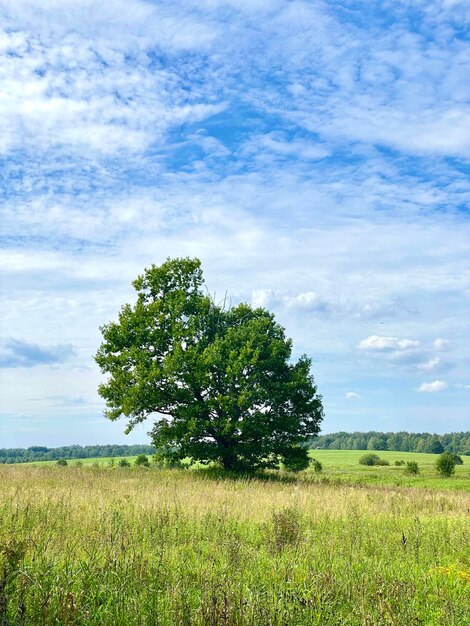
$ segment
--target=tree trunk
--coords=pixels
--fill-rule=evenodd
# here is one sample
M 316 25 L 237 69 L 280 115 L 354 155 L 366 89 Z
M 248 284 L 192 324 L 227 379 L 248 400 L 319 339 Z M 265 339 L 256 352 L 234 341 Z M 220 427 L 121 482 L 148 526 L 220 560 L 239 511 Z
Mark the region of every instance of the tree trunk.
M 233 441 L 228 440 L 224 439 L 220 439 L 216 442 L 220 445 L 220 460 L 222 465 L 225 470 L 230 471 L 234 469 L 237 463 L 237 457 L 235 453 Z

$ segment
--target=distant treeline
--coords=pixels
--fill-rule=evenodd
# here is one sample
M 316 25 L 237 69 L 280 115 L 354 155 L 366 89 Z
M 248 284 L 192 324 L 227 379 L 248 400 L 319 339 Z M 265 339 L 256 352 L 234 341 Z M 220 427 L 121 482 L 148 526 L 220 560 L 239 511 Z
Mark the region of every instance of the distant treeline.
M 62 459 L 82 459 L 100 457 L 113 457 L 130 456 L 142 454 L 151 455 L 155 453 L 155 448 L 150 445 L 96 445 L 84 446 L 75 445 L 55 448 L 50 448 L 42 446 L 33 446 L 26 449 L 22 448 L 8 449 L 0 449 L 0 463 L 20 463 L 36 461 L 52 461 Z
M 462 432 L 439 435 L 427 433 L 390 432 L 386 433 L 372 431 L 370 432 L 356 432 L 352 433 L 341 432 L 319 436 L 311 440 L 309 447 L 313 449 L 369 450 L 384 450 L 408 452 L 419 452 L 439 454 L 445 451 L 466 455 L 470 455 L 470 432 Z

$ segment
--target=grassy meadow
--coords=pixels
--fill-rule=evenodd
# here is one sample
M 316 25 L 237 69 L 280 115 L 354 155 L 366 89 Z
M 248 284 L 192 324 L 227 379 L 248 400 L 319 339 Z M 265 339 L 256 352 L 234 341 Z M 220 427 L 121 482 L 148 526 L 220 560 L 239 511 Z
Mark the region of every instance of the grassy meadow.
M 463 465 L 455 467 L 455 475 L 449 478 L 444 478 L 439 475 L 434 465 L 439 456 L 435 454 L 388 451 L 372 451 L 381 458 L 389 462 L 390 466 L 364 466 L 359 463 L 359 459 L 370 451 L 358 450 L 311 450 L 310 455 L 322 463 L 323 469 L 322 476 L 331 481 L 371 485 L 386 485 L 398 487 L 414 487 L 463 490 L 470 492 L 470 456 L 462 456 Z M 395 461 L 415 461 L 419 467 L 419 474 L 415 476 L 406 475 L 403 466 L 395 466 Z
M 255 626 L 348 625 L 381 626 L 443 625 L 462 626 L 470 623 L 470 491 L 462 489 L 418 488 L 388 484 L 355 484 L 357 472 L 403 474 L 403 467 L 358 468 L 354 452 L 316 451 L 314 456 L 324 464 L 325 477 L 306 472 L 299 476 L 273 474 L 263 479 L 230 479 L 215 471 L 127 469 L 88 466 L 0 465 L 0 622 L 3 626 L 74 625 L 98 626 L 251 625 Z M 446 481 L 448 485 L 468 479 L 469 465 L 458 468 L 459 474 L 449 479 L 434 478 L 432 467 L 423 468 L 424 480 Z
M 463 466 L 456 466 L 454 476 L 450 478 L 444 478 L 440 477 L 435 467 L 435 463 L 439 455 L 435 454 L 402 452 L 376 451 L 380 458 L 389 461 L 390 466 L 376 466 L 372 467 L 359 464 L 359 459 L 370 451 L 360 450 L 310 450 L 310 456 L 320 461 L 323 467 L 321 479 L 328 482 L 354 484 L 433 488 L 470 490 L 470 456 L 462 456 Z M 125 457 L 103 457 L 69 460 L 68 464 L 75 467 L 109 468 L 117 465 L 121 458 L 125 458 L 132 466 L 138 456 L 127 456 Z M 417 476 L 405 475 L 403 466 L 394 466 L 395 461 L 417 461 L 420 471 Z M 55 466 L 57 461 L 36 461 L 22 465 Z M 311 477 L 311 470 L 307 470 L 301 477 Z M 203 467 L 195 465 L 196 470 Z

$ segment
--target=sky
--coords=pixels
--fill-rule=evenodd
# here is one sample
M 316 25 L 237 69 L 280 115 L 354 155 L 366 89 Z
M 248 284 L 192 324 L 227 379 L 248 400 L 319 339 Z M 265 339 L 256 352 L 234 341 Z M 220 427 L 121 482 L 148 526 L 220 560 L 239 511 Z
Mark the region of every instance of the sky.
M 170 257 L 199 257 L 209 292 L 271 309 L 294 342 L 293 358 L 308 353 L 325 410 L 322 432 L 366 430 L 445 433 L 470 429 L 470 44 L 470 0 L 183 0 L 0 0 L 0 170 L 2 319 L 0 329 L 0 447 L 149 442 L 150 422 L 124 436 L 125 421 L 106 421 L 97 387 L 103 379 L 93 359 L 102 338 L 98 326 L 116 318 L 122 304 L 136 300 L 131 283 L 146 267 Z

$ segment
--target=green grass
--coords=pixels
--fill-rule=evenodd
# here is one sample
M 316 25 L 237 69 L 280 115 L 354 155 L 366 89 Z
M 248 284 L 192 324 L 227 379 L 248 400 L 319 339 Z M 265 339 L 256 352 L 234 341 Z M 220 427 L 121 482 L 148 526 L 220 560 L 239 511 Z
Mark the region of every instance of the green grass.
M 470 601 L 469 493 L 454 490 L 420 489 L 335 482 L 335 468 L 343 469 L 348 456 L 352 474 L 356 469 L 354 454 L 314 451 L 330 474 L 326 480 L 308 472 L 299 477 L 271 474 L 269 479 L 233 479 L 214 471 L 161 470 L 12 465 L 0 467 L 0 623 L 9 626 L 219 626 L 357 626 L 463 626 L 469 623 Z
M 373 451 L 381 458 L 386 460 L 391 464 L 387 466 L 364 466 L 359 463 L 359 459 L 371 451 L 357 450 L 312 450 L 310 453 L 312 458 L 319 460 L 323 466 L 322 475 L 328 479 L 361 484 L 447 489 L 470 491 L 470 456 L 461 456 L 464 464 L 455 468 L 455 476 L 448 478 L 444 478 L 439 475 L 435 467 L 435 462 L 439 455 L 423 453 L 391 452 L 387 451 Z M 394 466 L 396 460 L 411 461 L 417 461 L 420 471 L 419 476 L 407 476 L 404 472 L 404 466 Z
M 389 462 L 390 466 L 376 466 L 372 467 L 359 464 L 359 459 L 370 451 L 358 450 L 310 450 L 310 456 L 320 461 L 324 467 L 321 476 L 323 481 L 328 481 L 375 485 L 430 488 L 441 489 L 470 490 L 470 456 L 461 456 L 464 466 L 456 466 L 456 471 L 454 476 L 450 478 L 442 478 L 438 473 L 435 467 L 435 462 L 439 455 L 419 453 L 376 451 L 379 456 Z M 68 460 L 68 464 L 73 467 L 81 465 L 87 467 L 111 468 L 112 461 L 116 466 L 121 457 L 98 458 Z M 394 466 L 395 460 L 417 461 L 421 473 L 417 476 L 407 476 L 404 472 L 404 466 Z M 21 465 L 28 466 L 35 465 L 46 466 L 56 466 L 56 461 L 38 461 Z M 132 466 L 135 462 L 136 456 L 122 457 L 127 459 Z M 312 471 L 308 471 L 302 475 L 307 479 L 311 478 Z
M 116 465 L 122 459 L 128 460 L 131 465 L 135 462 L 137 455 L 132 456 L 116 457 L 98 457 L 82 459 L 66 459 L 69 466 L 72 466 L 103 467 L 110 467 L 112 462 Z M 57 461 L 31 461 L 33 462 L 22 463 L 23 466 L 53 466 L 57 464 Z M 150 460 L 151 456 L 147 455 Z

